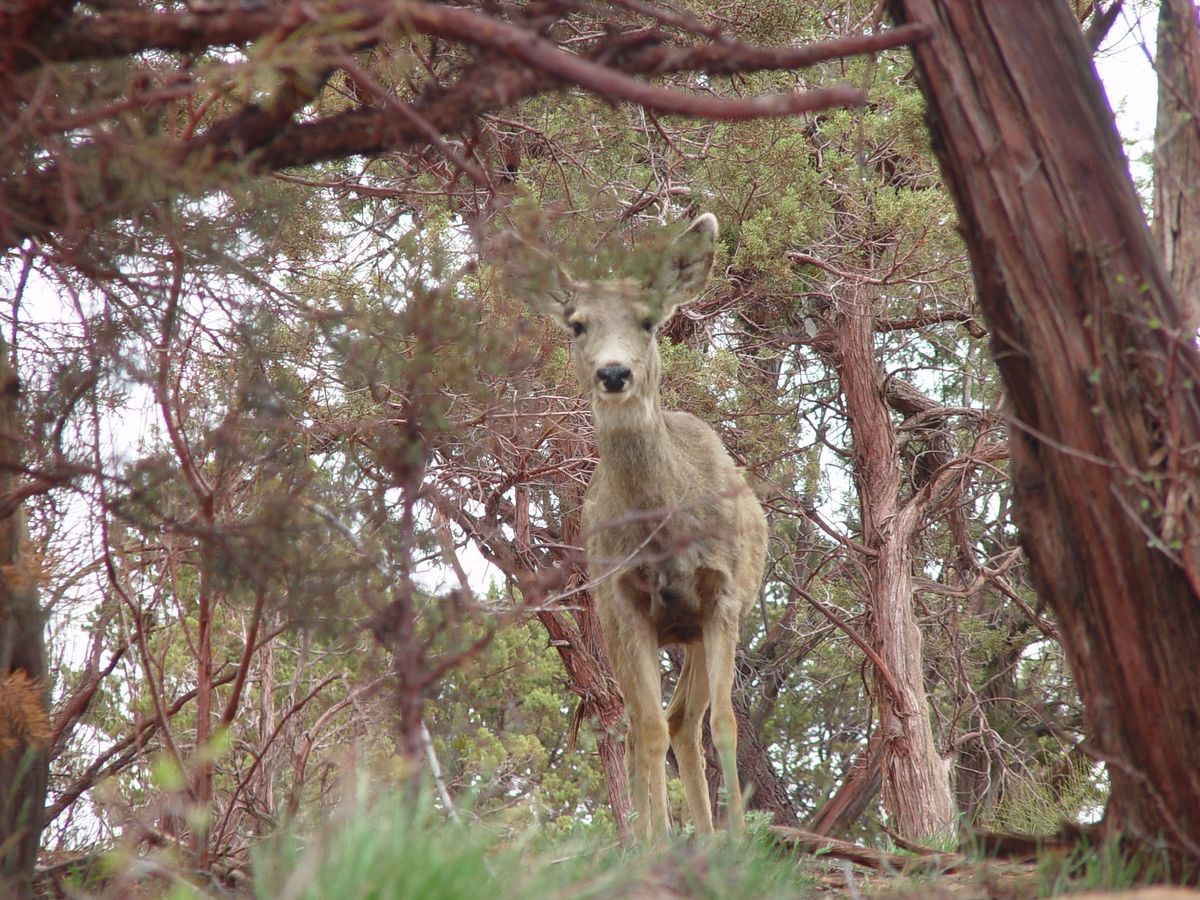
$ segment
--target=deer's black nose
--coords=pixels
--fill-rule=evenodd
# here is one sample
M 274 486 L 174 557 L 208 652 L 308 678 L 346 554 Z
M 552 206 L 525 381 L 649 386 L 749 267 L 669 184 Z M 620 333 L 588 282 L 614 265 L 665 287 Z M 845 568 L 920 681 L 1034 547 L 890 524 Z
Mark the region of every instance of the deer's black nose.
M 597 370 L 597 377 L 602 383 L 606 391 L 614 393 L 622 391 L 632 376 L 632 372 L 628 367 L 616 365 L 608 365 Z

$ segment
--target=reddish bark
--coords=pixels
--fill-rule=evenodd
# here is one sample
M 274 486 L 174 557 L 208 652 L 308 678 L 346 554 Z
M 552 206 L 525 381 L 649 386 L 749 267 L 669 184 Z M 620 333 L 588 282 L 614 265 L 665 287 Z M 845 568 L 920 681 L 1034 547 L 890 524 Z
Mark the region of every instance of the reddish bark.
M 74 3 L 70 0 L 27 0 L 19 3 L 7 3 L 0 7 L 0 79 L 11 77 L 14 71 L 29 65 L 32 57 L 31 48 L 71 14 Z
M 977 289 L 1008 396 L 1015 503 L 1034 584 L 1059 617 L 1063 641 L 1087 711 L 1093 756 L 1106 762 L 1111 783 L 1108 824 L 1144 841 L 1163 840 L 1180 855 L 1200 864 L 1200 671 L 1194 660 L 1200 641 L 1200 514 L 1196 497 L 1200 476 L 1200 359 L 1137 203 L 1113 123 L 1078 26 L 1060 0 L 978 4 L 936 0 L 891 0 L 894 17 L 936 29 L 931 40 L 914 51 L 936 151 L 956 202 L 973 265 Z
M 801 67 L 825 60 L 903 44 L 921 37 L 919 28 L 846 38 L 807 47 L 758 48 L 727 38 L 670 42 L 661 34 L 631 41 L 629 30 L 615 22 L 592 44 L 567 51 L 542 35 L 535 21 L 512 21 L 470 9 L 423 3 L 406 4 L 401 16 L 394 4 L 372 0 L 348 0 L 336 16 L 341 27 L 304 64 L 313 77 L 303 80 L 288 68 L 275 95 L 228 111 L 209 124 L 194 119 L 180 135 L 152 135 L 154 157 L 176 159 L 178 174 L 152 186 L 127 169 L 130 145 L 115 146 L 103 126 L 85 140 L 76 120 L 98 125 L 128 113 L 125 100 L 60 120 L 72 122 L 69 141 L 52 121 L 54 111 L 27 86 L 42 83 L 27 73 L 48 61 L 69 63 L 136 54 L 154 49 L 191 54 L 278 37 L 307 24 L 314 13 L 292 5 L 275 10 L 227 9 L 212 13 L 124 10 L 44 20 L 37 29 L 0 34 L 0 77 L 9 69 L 10 104 L 28 104 L 20 120 L 38 123 L 37 139 L 44 146 L 61 146 L 50 163 L 40 158 L 7 180 L 0 195 L 0 246 L 13 247 L 24 239 L 52 234 L 82 240 L 95 225 L 145 208 L 167 194 L 201 192 L 218 187 L 228 175 L 228 163 L 242 161 L 251 175 L 355 155 L 404 150 L 420 153 L 446 136 L 477 132 L 481 118 L 537 94 L 576 83 L 613 100 L 634 101 L 653 109 L 726 118 L 775 115 L 862 101 L 858 92 L 838 87 L 735 100 L 705 94 L 672 91 L 650 83 L 644 76 L 688 71 L 718 74 Z M 350 53 L 372 47 L 398 33 L 421 34 L 478 49 L 476 62 L 452 69 L 412 97 L 391 97 L 382 105 L 370 91 L 370 102 L 316 118 L 298 113 L 337 68 L 346 69 Z M 210 113 L 222 108 L 197 99 L 194 85 L 144 91 L 135 104 L 142 109 L 189 101 Z M 31 8 L 54 6 L 54 0 L 38 0 Z
M 838 789 L 807 823 L 807 828 L 814 833 L 831 837 L 837 837 L 845 833 L 863 814 L 882 789 L 883 745 L 877 738 L 872 738 L 867 747 L 856 757 Z
M 505 535 L 496 521 L 470 515 L 462 504 L 430 493 L 430 499 L 442 514 L 459 526 L 475 542 L 482 554 L 520 588 L 523 601 L 534 609 L 568 676 L 567 687 L 581 699 L 576 720 L 570 727 L 575 730 L 583 717 L 593 717 L 597 746 L 615 827 L 623 840 L 628 837 L 629 795 L 621 727 L 624 717 L 624 704 L 602 644 L 598 621 L 590 595 L 583 591 L 570 595 L 570 614 L 547 603 L 552 584 L 560 586 L 571 577 L 581 581 L 585 578 L 578 559 L 571 560 L 561 549 L 566 545 L 555 540 L 549 543 L 561 548 L 548 557 L 531 550 L 527 515 L 509 506 L 510 525 L 517 526 L 515 539 Z M 577 522 L 569 519 L 563 523 L 567 541 L 576 538 Z
M 628 782 L 624 759 L 624 743 L 619 737 L 624 716 L 623 700 L 601 649 L 583 639 L 583 629 L 575 628 L 564 614 L 543 609 L 538 615 L 568 675 L 570 689 L 580 697 L 579 716 L 593 717 L 596 734 L 597 752 L 605 778 L 608 798 L 615 826 L 623 841 L 628 839 L 628 822 L 630 810 Z M 598 623 L 589 599 L 585 615 L 579 617 L 587 628 L 598 630 Z
M 874 358 L 872 310 L 867 293 L 860 288 L 847 291 L 836 319 L 834 359 L 843 392 L 854 446 L 854 469 L 862 519 L 863 542 L 872 552 L 864 561 L 867 577 L 867 596 L 873 619 L 874 648 L 884 666 L 876 666 L 876 700 L 879 711 L 879 728 L 884 747 L 883 766 L 884 803 L 894 828 L 906 838 L 921 839 L 947 831 L 953 816 L 948 770 L 935 747 L 922 668 L 922 642 L 913 607 L 910 544 L 924 511 L 917 501 L 901 504 L 901 471 L 896 462 L 896 436 Z M 891 673 L 886 682 L 882 672 Z

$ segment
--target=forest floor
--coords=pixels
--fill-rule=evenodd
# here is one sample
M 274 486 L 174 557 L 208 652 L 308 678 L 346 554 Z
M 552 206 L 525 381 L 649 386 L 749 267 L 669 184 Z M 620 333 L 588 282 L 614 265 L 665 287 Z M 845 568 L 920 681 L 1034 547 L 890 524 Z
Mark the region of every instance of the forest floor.
M 1090 883 L 1086 877 L 1076 880 L 1047 878 L 1046 862 L 1009 863 L 994 861 L 979 861 L 960 871 L 914 875 L 865 871 L 848 863 L 813 861 L 808 868 L 806 884 L 797 885 L 796 897 L 836 897 L 857 900 L 1031 900 L 1042 897 L 1071 895 L 1072 900 L 1091 900 L 1102 897 L 1108 900 L 1200 900 L 1200 890 L 1175 886 L 1157 885 L 1119 888 Z M 701 885 L 694 879 L 677 871 L 673 873 L 663 872 L 647 878 L 626 896 L 640 900 L 672 900 L 686 898 L 727 896 L 719 892 L 710 893 L 713 885 Z
M 855 900 L 1019 900 L 1068 895 L 1074 900 L 1200 900 L 1200 890 L 1173 886 L 1136 886 L 1097 882 L 1095 872 L 1071 879 L 1053 876 L 1044 861 L 1016 863 L 977 861 L 957 871 L 913 874 L 868 871 L 844 861 L 827 859 L 782 860 L 767 873 L 756 853 L 742 865 L 703 851 L 676 849 L 651 862 L 625 855 L 623 865 L 611 856 L 586 873 L 570 865 L 557 875 L 553 871 L 562 860 L 528 857 L 523 875 L 516 875 L 503 861 L 476 871 L 469 861 L 452 872 L 440 871 L 437 862 L 423 873 L 410 870 L 399 875 L 368 864 L 361 869 L 312 865 L 312 858 L 300 862 L 283 881 L 259 875 L 222 888 L 158 869 L 154 875 L 128 878 L 112 874 L 74 890 L 50 889 L 42 896 L 88 897 L 97 900 L 123 898 L 185 900 L 276 900 L 280 898 L 380 898 L 384 900 L 516 900 L 584 900 L 745 900 L 834 897 Z
M 89 866 L 58 865 L 45 870 L 44 897 L 128 898 L 275 900 L 368 900 L 677 900 L 788 900 L 811 897 L 845 897 L 855 900 L 1021 900 L 1070 894 L 1076 899 L 1101 896 L 1135 900 L 1200 900 L 1200 890 L 1144 886 L 1163 879 L 1164 868 L 1142 854 L 1131 857 L 1106 845 L 1038 846 L 1036 857 L 1010 861 L 981 853 L 974 856 L 919 847 L 878 849 L 823 838 L 798 830 L 756 825 L 738 842 L 721 833 L 707 842 L 682 837 L 650 850 L 623 848 L 606 829 L 581 825 L 564 834 L 535 828 L 489 825 L 477 820 L 447 821 L 426 801 L 415 804 L 376 801 L 297 824 L 254 846 L 246 857 L 200 873 L 184 864 L 178 847 L 143 852 L 119 847 L 88 855 Z

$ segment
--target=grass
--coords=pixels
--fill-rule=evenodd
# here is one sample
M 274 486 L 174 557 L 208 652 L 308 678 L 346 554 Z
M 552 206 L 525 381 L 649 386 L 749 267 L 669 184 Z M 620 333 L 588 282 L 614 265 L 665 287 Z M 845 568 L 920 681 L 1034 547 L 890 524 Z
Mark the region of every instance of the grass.
M 330 819 L 276 838 L 259 849 L 254 858 L 254 895 L 261 900 L 408 900 L 528 900 L 605 900 L 609 898 L 757 898 L 779 900 L 833 893 L 846 896 L 836 862 L 782 851 L 762 823 L 752 823 L 745 839 L 735 842 L 725 834 L 704 842 L 681 837 L 653 850 L 628 850 L 609 843 L 601 846 L 584 828 L 574 836 L 552 841 L 533 828 L 516 836 L 476 821 L 463 825 L 445 821 L 426 797 L 413 804 L 388 797 L 349 804 Z M 1165 861 L 1145 851 L 1131 853 L 1113 841 L 1062 852 L 1044 852 L 1036 865 L 1000 864 L 984 859 L 952 876 L 931 873 L 921 876 L 854 875 L 847 879 L 861 887 L 863 896 L 937 898 L 1054 896 L 1087 890 L 1122 889 L 1163 880 L 1167 872 Z
M 723 836 L 708 842 L 677 840 L 650 852 L 629 851 L 615 846 L 600 847 L 575 838 L 549 847 L 534 845 L 534 838 L 507 839 L 499 832 L 479 824 L 459 825 L 441 820 L 426 800 L 410 805 L 395 800 L 381 800 L 340 815 L 308 832 L 282 836 L 259 850 L 254 859 L 254 893 L 260 900 L 314 900 L 331 897 L 340 900 L 476 900 L 524 900 L 529 897 L 580 900 L 595 898 L 683 896 L 701 898 L 791 898 L 811 895 L 815 882 L 806 870 L 812 859 L 785 854 L 769 840 L 764 829 L 755 829 L 739 844 Z
M 1046 853 L 1039 859 L 1037 868 L 1041 886 L 1039 896 L 1051 896 L 1096 890 L 1124 890 L 1143 885 L 1159 883 L 1170 880 L 1171 866 L 1168 857 L 1144 848 L 1132 850 L 1117 840 L 1110 839 L 1097 844 L 1081 843 L 1068 853 Z
M 677 898 L 780 900 L 818 895 L 929 900 L 978 898 L 1015 900 L 1103 889 L 1122 889 L 1163 880 L 1169 873 L 1166 858 L 1145 850 L 1133 852 L 1114 842 L 1043 851 L 1036 863 L 979 858 L 950 872 L 933 871 L 865 873 L 837 860 L 785 851 L 763 821 L 752 818 L 745 838 L 736 842 L 724 833 L 705 841 L 678 836 L 658 848 L 628 850 L 614 843 L 604 829 L 582 825 L 566 836 L 552 829 L 497 827 L 464 814 L 465 825 L 446 820 L 426 794 L 414 801 L 361 787 L 330 814 L 300 822 L 258 845 L 252 854 L 250 879 L 218 885 L 201 872 L 189 871 L 181 860 L 160 852 L 133 860 L 114 850 L 107 854 L 109 876 L 93 874 L 77 885 L 81 896 L 125 897 L 136 886 L 137 896 L 197 900 L 219 896 L 263 900 L 476 900 L 583 900 Z

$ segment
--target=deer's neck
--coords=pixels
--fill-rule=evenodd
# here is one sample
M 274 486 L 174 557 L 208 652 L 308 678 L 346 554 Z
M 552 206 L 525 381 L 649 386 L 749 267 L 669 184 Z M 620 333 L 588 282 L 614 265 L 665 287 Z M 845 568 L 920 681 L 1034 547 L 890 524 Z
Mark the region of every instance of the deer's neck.
M 608 483 L 624 494 L 631 505 L 649 508 L 666 505 L 674 501 L 670 490 L 677 467 L 672 465 L 665 420 L 658 399 L 655 395 L 652 400 L 634 401 L 619 404 L 598 404 L 593 413 L 600 467 L 604 469 Z

